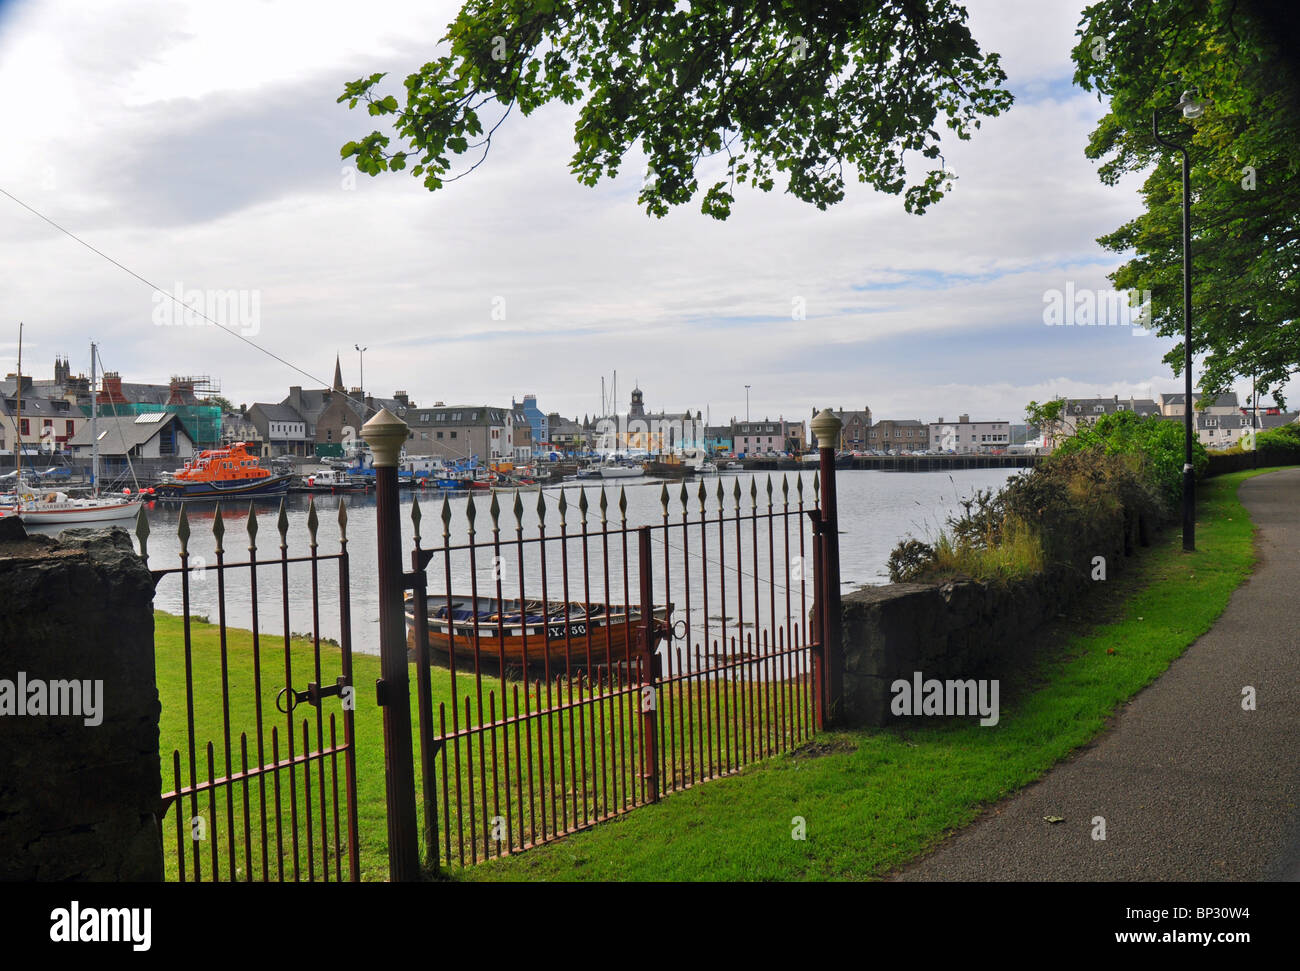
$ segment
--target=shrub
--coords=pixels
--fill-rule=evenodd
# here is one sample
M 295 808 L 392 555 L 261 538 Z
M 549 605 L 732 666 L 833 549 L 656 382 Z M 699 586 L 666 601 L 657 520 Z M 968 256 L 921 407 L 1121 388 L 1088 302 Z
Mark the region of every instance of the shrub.
M 1181 497 L 1185 436 L 1183 424 L 1154 416 L 1140 417 L 1129 410 L 1101 416 L 1094 422 L 1082 426 L 1055 450 L 1054 457 L 1090 452 L 1111 455 L 1123 454 L 1138 457 L 1144 464 L 1143 474 L 1156 484 L 1168 503 L 1175 506 Z M 1208 453 L 1200 441 L 1193 441 L 1193 467 L 1198 478 L 1208 469 Z
M 1267 449 L 1300 458 L 1300 424 L 1293 423 L 1270 430 L 1259 432 L 1256 437 L 1256 447 L 1261 450 Z
M 889 558 L 890 581 L 935 580 L 959 574 L 993 582 L 1033 575 L 1053 566 L 1083 570 L 1098 549 L 1103 549 L 1139 515 L 1155 522 L 1166 517 L 1181 493 L 1181 455 L 1179 451 L 1176 487 L 1172 494 L 1168 487 L 1168 433 L 1130 414 L 1125 420 L 1088 437 L 1089 445 L 1059 450 L 1033 470 L 1011 478 L 997 494 L 985 489 L 962 501 L 963 514 L 951 518 L 932 545 L 908 538 L 896 547 Z M 1176 432 L 1177 425 L 1163 423 Z

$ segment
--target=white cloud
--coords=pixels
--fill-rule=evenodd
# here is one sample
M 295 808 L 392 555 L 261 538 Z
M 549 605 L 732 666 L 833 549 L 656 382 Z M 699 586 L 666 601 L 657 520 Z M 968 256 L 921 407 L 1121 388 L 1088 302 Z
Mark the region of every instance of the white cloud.
M 1001 50 L 1019 103 L 967 141 L 945 145 L 945 163 L 960 176 L 954 193 L 922 218 L 904 214 L 901 201 L 852 184 L 845 202 L 824 213 L 781 194 L 741 193 L 733 218 L 719 224 L 690 207 L 655 221 L 634 205 L 643 165 L 629 158 L 619 179 L 590 190 L 571 178 L 572 108 L 553 107 L 503 125 L 488 161 L 468 178 L 432 195 L 406 174 L 364 177 L 347 191 L 337 146 L 375 127 L 369 115 L 334 104 L 346 80 L 387 69 L 390 88 L 431 55 L 455 4 L 368 3 L 366 7 L 283 4 L 80 4 L 54 1 L 21 5 L 0 28 L 0 84 L 43 94 L 0 104 L 0 126 L 24 135 L 0 160 L 0 184 L 158 285 L 258 291 L 263 317 L 256 341 L 326 382 L 340 352 L 348 382 L 356 384 L 356 343 L 366 344 L 367 387 L 382 394 L 404 388 L 419 401 L 505 401 L 535 391 L 543 407 L 578 414 L 598 407 L 600 377 L 618 369 L 624 391 L 638 378 L 652 408 L 711 408 L 715 418 L 742 413 L 747 382 L 754 413 L 802 415 L 815 403 L 869 403 L 877 414 L 993 413 L 1016 418 L 1027 399 L 1161 380 L 1164 343 L 1103 334 L 1086 344 L 1042 327 L 1042 293 L 1067 281 L 1100 288 L 1118 260 L 1094 242 L 1137 212 L 1136 181 L 1104 188 L 1082 150 L 1100 108 L 1094 97 L 1068 88 L 1077 4 L 971 2 L 971 26 L 986 46 Z M 149 288 L 0 198 L 0 316 L 28 321 L 26 358 L 38 375 L 57 352 L 82 362 L 91 336 L 101 341 L 106 362 L 136 380 L 165 380 L 172 373 L 212 373 L 235 401 L 280 400 L 288 385 L 312 382 L 222 333 L 152 327 Z M 807 320 L 791 319 L 795 297 L 806 302 Z M 496 297 L 505 298 L 505 320 L 492 319 Z M 0 335 L 0 358 L 12 353 L 8 334 Z

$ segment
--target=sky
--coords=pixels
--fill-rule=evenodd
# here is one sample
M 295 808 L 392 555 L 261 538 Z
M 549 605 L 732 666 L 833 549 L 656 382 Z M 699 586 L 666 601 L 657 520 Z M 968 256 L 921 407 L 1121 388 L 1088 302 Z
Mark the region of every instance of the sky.
M 945 165 L 957 174 L 954 191 L 922 217 L 906 214 L 901 199 L 850 181 L 845 201 L 823 212 L 784 194 L 740 191 L 730 219 L 718 223 L 689 204 L 655 220 L 636 205 L 644 162 L 629 158 L 617 179 L 584 188 L 569 174 L 574 109 L 562 105 L 508 120 L 478 171 L 434 194 L 407 173 L 361 176 L 339 157 L 339 146 L 374 129 L 374 118 L 336 103 L 346 81 L 388 70 L 386 94 L 435 53 L 457 3 L 370 0 L 365 4 L 188 0 L 0 0 L 0 131 L 0 187 L 101 251 L 99 256 L 0 195 L 0 374 L 16 370 L 18 321 L 24 322 L 24 372 L 49 379 L 56 354 L 89 373 L 89 342 L 98 341 L 104 366 L 131 381 L 165 383 L 172 374 L 209 374 L 235 404 L 283 400 L 290 385 L 328 386 L 338 354 L 347 386 L 359 386 L 363 346 L 365 390 L 385 397 L 400 389 L 418 403 L 506 403 L 536 393 L 540 407 L 574 417 L 596 413 L 616 371 L 621 406 L 638 383 L 649 411 L 705 410 L 715 423 L 747 414 L 753 417 L 809 418 L 813 408 L 870 408 L 878 418 L 1022 420 L 1026 402 L 1059 396 L 1157 396 L 1183 387 L 1161 359 L 1171 342 L 1124 326 L 1046 326 L 1043 314 L 1051 291 L 1110 289 L 1106 276 L 1123 261 L 1095 241 L 1139 213 L 1139 176 L 1105 187 L 1082 150 L 1105 106 L 1072 84 L 1071 50 L 1082 4 L 1060 0 L 968 0 L 971 31 L 985 49 L 1000 52 L 1016 104 L 966 141 L 944 144 Z M 237 291 L 243 303 L 218 314 L 229 330 L 190 321 L 152 287 L 171 293 Z

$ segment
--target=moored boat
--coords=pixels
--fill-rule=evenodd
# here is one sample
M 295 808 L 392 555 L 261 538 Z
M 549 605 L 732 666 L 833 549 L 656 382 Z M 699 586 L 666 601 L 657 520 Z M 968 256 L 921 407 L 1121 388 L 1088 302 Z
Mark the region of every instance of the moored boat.
M 102 496 L 90 498 L 73 498 L 62 492 L 49 492 L 42 494 L 19 494 L 15 505 L 0 507 L 0 517 L 16 516 L 28 525 L 69 525 L 116 521 L 133 518 L 138 514 L 139 503 L 135 498 Z
M 155 497 L 164 500 L 222 499 L 228 497 L 240 497 L 279 496 L 285 493 L 295 476 L 291 473 L 278 475 L 260 466 L 257 457 L 249 451 L 249 443 L 235 443 L 225 448 L 204 450 L 178 470 L 167 480 L 155 487 Z
M 428 641 L 434 660 L 445 665 L 454 650 L 457 668 L 473 670 L 475 663 L 499 668 L 502 659 L 508 669 L 538 671 L 548 667 L 553 674 L 575 669 L 634 660 L 639 656 L 642 619 L 640 608 L 617 604 L 552 601 L 508 599 L 462 596 L 438 598 L 428 597 Z M 671 603 L 653 608 L 653 645 L 670 637 Z M 413 652 L 417 646 L 413 594 L 407 593 L 405 607 L 408 647 Z
M 606 464 L 599 467 L 599 476 L 604 479 L 640 477 L 644 475 L 644 469 L 639 466 L 632 466 L 613 464 Z

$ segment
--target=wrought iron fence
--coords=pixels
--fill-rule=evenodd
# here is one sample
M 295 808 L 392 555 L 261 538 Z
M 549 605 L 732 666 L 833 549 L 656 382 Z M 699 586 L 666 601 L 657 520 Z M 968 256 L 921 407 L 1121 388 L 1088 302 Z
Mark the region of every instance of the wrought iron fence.
M 737 478 L 660 487 L 658 522 L 629 526 L 626 489 L 539 491 L 530 516 L 520 493 L 492 494 L 484 512 L 472 496 L 459 508 L 442 499 L 438 542 L 425 547 L 418 498 L 411 508 L 416 543 L 404 581 L 407 649 L 415 664 L 424 853 L 427 864 L 462 866 L 543 843 L 798 745 L 818 728 L 821 643 L 807 621 L 815 613 L 820 483 L 817 474 L 765 478 Z
M 190 553 L 190 514 L 182 504 L 177 526 L 178 566 L 150 570 L 155 584 L 172 575 L 180 581 L 180 644 L 158 642 L 156 652 L 160 686 L 183 678 L 184 714 L 163 701 L 163 738 L 180 736 L 184 741 L 164 757 L 161 826 L 167 877 L 181 882 L 211 880 L 343 881 L 359 879 L 359 866 L 346 505 L 339 503 L 339 552 L 322 554 L 317 545 L 318 518 L 314 503 L 309 506 L 307 552 L 291 556 L 287 510 L 282 500 L 276 522 L 280 555 L 259 559 L 257 506 L 250 502 L 245 521 L 247 559 L 227 562 L 225 516 L 218 502 L 212 520 L 214 563 Z M 319 617 L 320 571 L 334 567 L 338 572 L 342 628 L 338 651 L 322 651 Z M 290 571 L 308 571 L 313 628 L 306 642 L 290 628 Z M 246 583 L 252 616 L 251 631 L 235 631 L 227 627 L 228 583 Z M 192 618 L 191 592 L 195 583 L 216 583 L 216 625 Z M 269 636 L 261 631 L 259 596 L 267 594 L 277 599 L 283 633 Z M 141 554 L 148 561 L 149 524 L 142 507 L 135 525 Z M 305 703 L 315 710 L 301 718 L 296 710 Z M 278 577 L 268 588 L 258 571 Z M 326 704 L 340 708 L 325 716 Z

